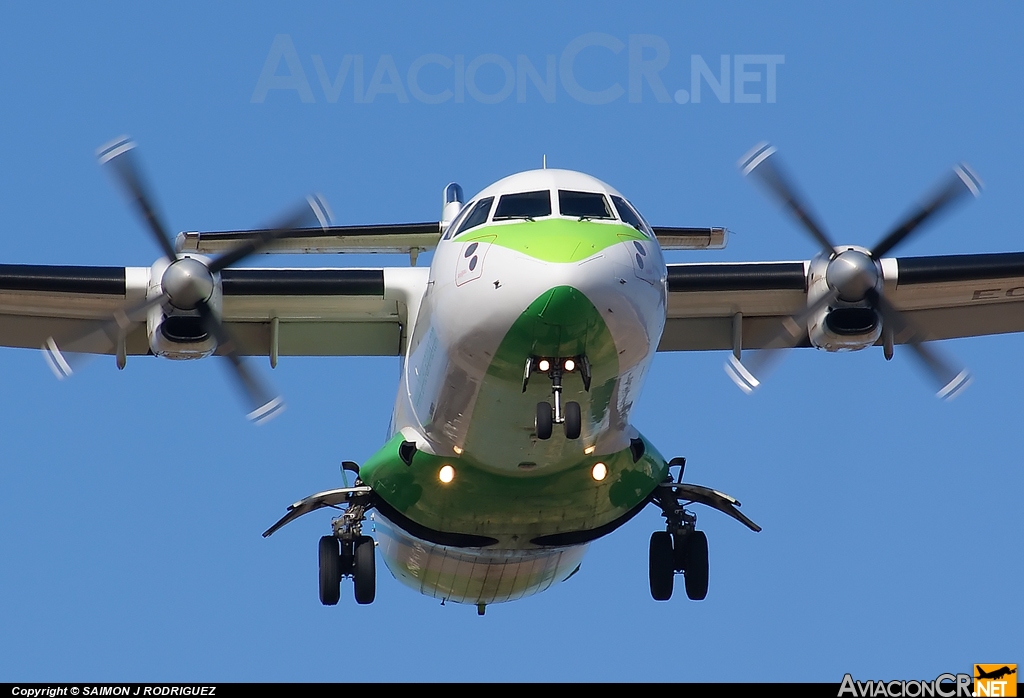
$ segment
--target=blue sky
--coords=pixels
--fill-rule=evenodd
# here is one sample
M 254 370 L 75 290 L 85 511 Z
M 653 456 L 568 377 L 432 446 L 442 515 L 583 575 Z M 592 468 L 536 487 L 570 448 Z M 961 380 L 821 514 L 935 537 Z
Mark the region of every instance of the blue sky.
M 878 349 L 844 356 L 794 351 L 757 396 L 744 397 L 723 374 L 723 353 L 659 355 L 633 419 L 664 454 L 688 456 L 688 479 L 735 494 L 765 531 L 756 535 L 715 512 L 699 512 L 711 549 L 711 589 L 706 602 L 653 602 L 647 587 L 647 538 L 662 522 L 653 508 L 592 547 L 578 575 L 543 594 L 477 615 L 472 607 L 439 604 L 400 585 L 381 568 L 376 603 L 322 608 L 316 597 L 316 542 L 331 517 L 310 515 L 266 541 L 259 536 L 290 501 L 339 484 L 338 462 L 365 459 L 383 443 L 396 385 L 397 359 L 284 359 L 269 377 L 288 399 L 288 411 L 264 427 L 252 428 L 220 365 L 133 359 L 122 374 L 107 360 L 63 383 L 53 379 L 38 352 L 0 349 L 0 681 L 743 680 L 926 679 L 979 662 L 1022 662 L 1019 516 L 1023 337 L 1005 336 L 947 342 L 943 348 L 974 371 L 975 384 L 950 404 L 940 403 L 905 351 L 887 365 Z M 589 172 L 626 193 L 655 225 L 725 225 L 736 232 L 724 252 L 675 253 L 669 261 L 805 259 L 816 247 L 734 169 L 736 160 L 760 139 L 773 141 L 835 239 L 869 246 L 956 161 L 967 160 L 987 184 L 985 193 L 898 249 L 900 255 L 1019 251 L 1024 152 L 1021 29 L 1024 12 L 1018 4 L 818 4 L 667 3 L 627 9 L 614 5 L 523 2 L 509 5 L 305 3 L 285 9 L 257 4 L 0 5 L 0 262 L 148 266 L 159 253 L 94 161 L 93 149 L 124 132 L 134 136 L 171 227 L 180 230 L 239 228 L 266 221 L 310 190 L 323 192 L 342 224 L 436 220 L 445 183 L 456 180 L 471 194 L 506 174 L 547 164 Z M 277 36 L 286 34 L 300 65 L 302 89 L 256 89 Z M 702 87 L 700 103 L 691 99 L 694 55 L 718 76 L 724 54 L 732 77 L 753 70 L 739 94 Z M 510 89 L 505 69 L 521 73 L 521 56 L 544 79 L 549 59 L 558 69 L 554 92 Z M 288 258 L 253 264 L 372 265 L 408 263 L 401 258 Z M 661 61 L 661 90 L 629 73 L 631 45 L 641 60 Z M 363 65 L 360 102 L 350 73 L 330 100 L 344 57 Z M 765 55 L 775 66 L 775 100 L 770 103 Z M 409 86 L 409 69 L 419 59 L 419 99 Z

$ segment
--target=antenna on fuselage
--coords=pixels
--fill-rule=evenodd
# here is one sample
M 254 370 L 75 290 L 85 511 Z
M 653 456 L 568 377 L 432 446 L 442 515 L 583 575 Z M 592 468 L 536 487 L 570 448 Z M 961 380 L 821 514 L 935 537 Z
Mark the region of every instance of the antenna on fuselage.
M 546 154 L 543 154 L 542 157 L 542 169 L 546 169 Z

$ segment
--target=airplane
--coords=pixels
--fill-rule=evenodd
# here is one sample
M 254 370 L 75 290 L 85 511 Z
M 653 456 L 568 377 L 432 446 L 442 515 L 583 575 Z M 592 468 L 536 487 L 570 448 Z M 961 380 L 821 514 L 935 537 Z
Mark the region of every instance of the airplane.
M 976 679 L 990 679 L 997 680 L 1017 672 L 1015 667 L 1011 669 L 1009 666 L 1005 665 L 990 672 L 987 672 L 976 666 Z
M 666 264 L 662 251 L 725 248 L 726 227 L 652 227 L 623 193 L 585 173 L 544 167 L 507 176 L 467 200 L 458 183 L 445 186 L 439 221 L 376 225 L 332 225 L 329 207 L 317 196 L 263 229 L 168 234 L 137 160 L 135 141 L 123 137 L 97 151 L 163 253 L 150 267 L 0 265 L 0 345 L 40 349 L 59 378 L 71 375 L 86 356 L 111 355 L 122 370 L 132 355 L 185 361 L 222 355 L 258 423 L 272 417 L 285 405 L 248 361 L 259 355 L 275 366 L 280 356 L 398 356 L 401 374 L 387 442 L 363 464 L 342 463 L 343 485 L 296 501 L 264 536 L 311 512 L 328 507 L 340 512 L 318 544 L 320 602 L 338 604 L 343 580 L 350 578 L 358 605 L 375 601 L 377 550 L 396 579 L 430 597 L 485 608 L 542 591 L 576 574 L 589 543 L 613 532 L 649 505 L 659 508 L 666 524 L 649 539 L 649 579 L 652 598 L 667 601 L 680 574 L 688 599 L 703 600 L 709 591 L 708 540 L 690 507 L 704 504 L 759 532 L 733 496 L 684 480 L 685 458 L 665 456 L 630 423 L 630 413 L 657 352 L 727 350 L 726 372 L 747 393 L 757 388 L 784 349 L 807 347 L 835 353 L 881 346 L 887 359 L 903 344 L 935 380 L 940 398 L 952 398 L 969 383 L 969 375 L 935 349 L 930 340 L 1024 331 L 1024 252 L 899 258 L 884 256 L 956 203 L 980 193 L 981 181 L 965 164 L 957 165 L 939 187 L 872 248 L 834 244 L 778 163 L 775 147 L 762 143 L 740 160 L 741 172 L 761 184 L 809 233 L 821 250 L 806 261 Z M 235 264 L 257 253 L 396 253 L 409 255 L 410 267 L 238 268 Z M 434 251 L 429 268 L 415 266 L 419 253 Z M 368 516 L 373 518 L 377 538 L 363 531 Z

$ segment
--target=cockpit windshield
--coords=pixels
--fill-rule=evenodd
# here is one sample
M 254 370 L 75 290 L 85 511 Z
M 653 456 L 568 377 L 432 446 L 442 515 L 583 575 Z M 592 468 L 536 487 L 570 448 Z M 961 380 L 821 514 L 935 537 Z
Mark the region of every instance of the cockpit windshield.
M 576 217 L 581 220 L 588 219 L 615 219 L 604 195 L 600 193 L 560 190 L 558 192 L 560 215 L 568 217 Z
M 552 212 L 550 190 L 506 194 L 500 197 L 492 220 L 528 219 L 532 220 L 539 217 L 550 216 Z

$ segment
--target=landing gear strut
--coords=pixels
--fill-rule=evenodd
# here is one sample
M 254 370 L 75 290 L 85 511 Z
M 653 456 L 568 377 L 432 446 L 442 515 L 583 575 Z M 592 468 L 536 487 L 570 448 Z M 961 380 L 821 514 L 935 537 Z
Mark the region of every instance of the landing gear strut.
M 756 532 L 762 529 L 737 509 L 740 503 L 730 496 L 702 486 L 682 483 L 685 466 L 685 458 L 673 458 L 668 468 L 679 467 L 679 472 L 675 482 L 670 476 L 658 488 L 653 500 L 661 509 L 666 521 L 666 530 L 654 532 L 650 541 L 649 574 L 651 594 L 655 600 L 664 601 L 671 598 L 675 573 L 684 574 L 686 596 L 692 600 L 703 600 L 707 596 L 709 576 L 708 543 L 705 533 L 696 529 L 697 516 L 684 506 L 697 503 L 712 507 L 734 518 Z
M 366 513 L 366 505 L 352 501 L 342 515 L 332 521 L 333 535 L 320 538 L 319 558 L 320 600 L 325 605 L 336 605 L 340 598 L 340 584 L 343 577 L 353 577 L 354 593 L 357 604 L 371 604 L 375 597 L 375 543 L 370 536 L 362 535 L 361 527 Z M 357 480 L 357 486 L 362 484 Z
M 546 440 L 552 436 L 553 424 L 563 424 L 566 438 L 572 440 L 580 438 L 582 427 L 582 417 L 579 403 L 572 401 L 566 403 L 563 410 L 561 397 L 563 388 L 562 379 L 564 374 L 579 371 L 582 378 L 585 390 L 589 391 L 591 378 L 590 365 L 585 355 L 566 358 L 543 358 L 532 356 L 527 359 L 523 380 L 523 393 L 533 372 L 546 373 L 551 381 L 553 398 L 552 403 L 544 402 L 538 403 L 535 424 L 537 439 Z

